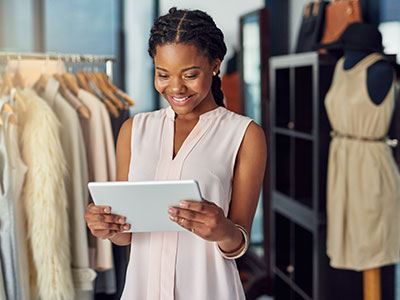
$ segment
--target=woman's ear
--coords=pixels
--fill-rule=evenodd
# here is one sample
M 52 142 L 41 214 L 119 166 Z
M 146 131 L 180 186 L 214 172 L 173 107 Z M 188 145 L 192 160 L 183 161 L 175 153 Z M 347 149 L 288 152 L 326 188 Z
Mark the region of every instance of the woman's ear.
M 218 75 L 218 73 L 220 69 L 221 61 L 218 57 L 217 60 L 216 58 L 213 64 L 213 74 L 215 74 L 214 77 L 217 73 Z

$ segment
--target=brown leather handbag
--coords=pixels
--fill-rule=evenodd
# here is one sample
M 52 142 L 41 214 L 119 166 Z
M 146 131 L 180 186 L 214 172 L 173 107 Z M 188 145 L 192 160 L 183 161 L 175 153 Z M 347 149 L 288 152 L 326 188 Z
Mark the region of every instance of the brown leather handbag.
M 362 22 L 362 17 L 360 5 L 359 0 L 333 0 L 330 4 L 326 6 L 325 17 L 325 22 L 323 34 L 320 42 L 322 45 L 326 45 L 334 43 L 338 40 L 343 32 L 349 24 L 357 22 Z

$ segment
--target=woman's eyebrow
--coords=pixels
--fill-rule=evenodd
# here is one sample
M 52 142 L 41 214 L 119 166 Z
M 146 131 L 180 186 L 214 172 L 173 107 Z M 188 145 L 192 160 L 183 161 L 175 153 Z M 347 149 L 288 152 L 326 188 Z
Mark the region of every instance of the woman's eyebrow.
M 165 69 L 160 67 L 156 67 L 157 70 L 162 70 L 160 71 L 169 72 Z
M 181 70 L 183 72 L 194 69 L 200 69 L 200 67 L 198 66 L 190 66 L 192 67 L 185 68 Z M 161 67 L 156 67 L 156 69 L 161 71 L 168 72 L 168 70 Z
M 186 68 L 182 69 L 182 73 L 183 72 L 194 69 L 200 69 L 200 67 L 198 66 L 193 66 Z

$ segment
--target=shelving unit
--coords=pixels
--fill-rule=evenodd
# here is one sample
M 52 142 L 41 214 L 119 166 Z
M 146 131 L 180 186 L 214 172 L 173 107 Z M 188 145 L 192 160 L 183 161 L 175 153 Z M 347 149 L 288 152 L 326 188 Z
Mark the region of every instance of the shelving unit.
M 274 300 L 353 300 L 362 299 L 362 272 L 333 269 L 329 265 L 329 260 L 326 254 L 326 180 L 330 125 L 324 108 L 324 99 L 331 82 L 336 61 L 331 57 L 313 52 L 273 57 L 269 60 L 270 69 L 270 121 L 271 143 L 269 150 L 271 166 L 271 211 L 270 224 L 271 246 L 271 268 L 274 285 Z M 383 299 L 394 299 L 394 277 L 393 267 L 384 267 L 382 271 L 382 281 Z

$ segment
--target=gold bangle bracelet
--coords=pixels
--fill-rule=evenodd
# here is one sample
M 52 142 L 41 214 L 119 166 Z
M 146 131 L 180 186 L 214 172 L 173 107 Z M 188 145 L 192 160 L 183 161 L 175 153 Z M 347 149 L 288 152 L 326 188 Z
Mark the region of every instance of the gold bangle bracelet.
M 239 258 L 245 254 L 248 248 L 249 244 L 249 238 L 247 230 L 242 226 L 238 224 L 235 224 L 235 225 L 241 232 L 244 238 L 244 243 L 239 249 L 229 253 L 224 252 L 219 246 L 218 243 L 215 243 L 217 249 L 221 256 L 227 259 L 235 259 Z

